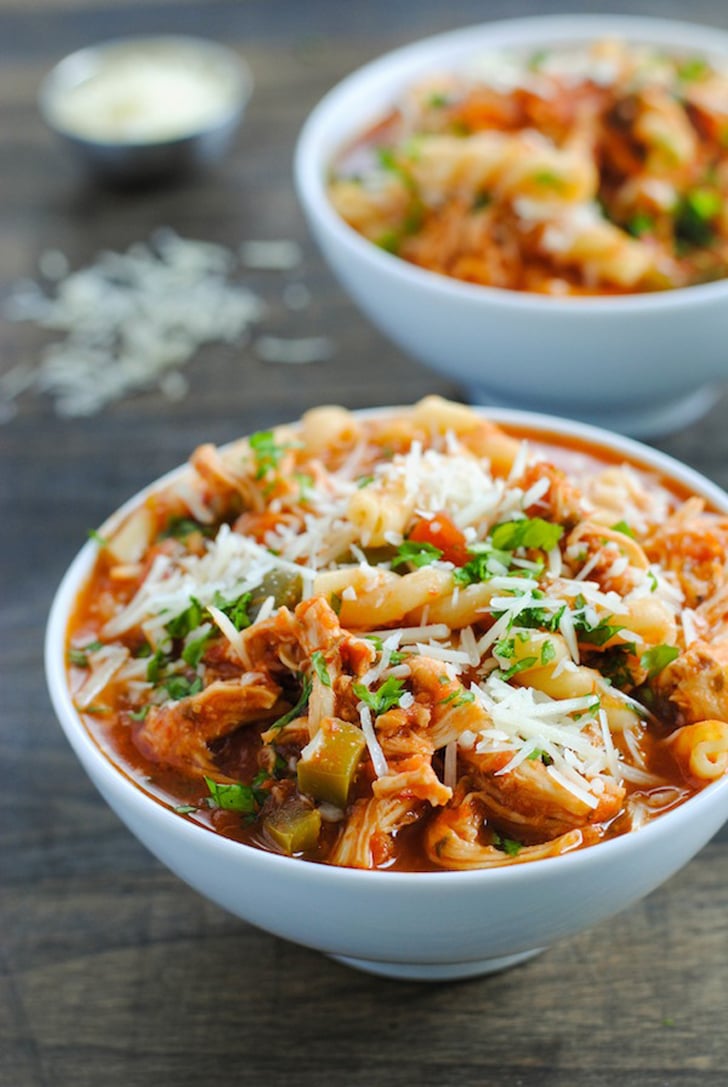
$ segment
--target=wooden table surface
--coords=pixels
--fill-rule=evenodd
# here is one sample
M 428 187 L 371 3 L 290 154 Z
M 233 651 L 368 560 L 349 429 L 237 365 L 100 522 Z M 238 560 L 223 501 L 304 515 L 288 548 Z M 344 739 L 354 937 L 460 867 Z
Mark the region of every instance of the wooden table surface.
M 208 347 L 187 368 L 191 394 L 174 404 L 154 390 L 128 399 L 89 419 L 56 418 L 48 397 L 24 396 L 16 417 L 0 426 L 2 710 L 0 816 L 0 1084 L 4 1087 L 126 1087 L 228 1083 L 312 1085 L 503 1085 L 585 1087 L 724 1087 L 728 1082 L 728 837 L 724 831 L 678 876 L 631 910 L 508 973 L 466 983 L 430 986 L 377 980 L 253 929 L 208 903 L 176 879 L 136 842 L 97 795 L 72 755 L 50 708 L 41 667 L 43 628 L 53 590 L 88 530 L 147 481 L 180 462 L 200 440 L 220 441 L 291 418 L 315 403 L 338 401 L 350 407 L 407 401 L 432 391 L 458 397 L 458 388 L 421 368 L 387 343 L 352 306 L 325 268 L 308 235 L 291 185 L 291 153 L 302 118 L 326 89 L 357 64 L 409 38 L 484 18 L 558 9 L 552 3 L 333 2 L 141 3 L 0 2 L 0 289 L 35 273 L 40 252 L 59 247 L 76 268 L 104 248 L 123 249 L 165 224 L 188 236 L 235 244 L 246 238 L 294 238 L 302 242 L 306 261 L 297 275 L 314 293 L 311 308 L 293 315 L 280 304 L 281 274 L 254 273 L 246 279 L 271 305 L 263 330 L 283 335 L 330 334 L 337 346 L 332 360 L 297 369 L 261 363 L 250 348 Z M 256 90 L 232 157 L 218 173 L 171 188 L 122 195 L 99 191 L 84 183 L 41 125 L 33 103 L 40 75 L 61 55 L 91 41 L 119 34 L 165 30 L 203 33 L 232 42 L 250 59 Z M 704 420 L 658 445 L 728 486 L 728 398 Z M 32 326 L 3 324 L 0 372 L 37 355 L 47 337 Z M 690 7 L 691 18 L 728 27 L 724 0 L 703 0 Z M 641 11 L 679 16 L 683 4 L 642 2 Z

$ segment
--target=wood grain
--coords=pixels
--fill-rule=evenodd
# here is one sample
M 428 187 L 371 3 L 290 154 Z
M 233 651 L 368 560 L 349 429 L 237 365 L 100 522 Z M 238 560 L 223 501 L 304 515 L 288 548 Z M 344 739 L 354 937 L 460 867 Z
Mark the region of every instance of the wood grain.
M 41 670 L 43 628 L 52 592 L 87 530 L 147 481 L 181 461 L 202 440 L 218 441 L 298 415 L 316 402 L 339 401 L 351 407 L 408 401 L 431 391 L 458 396 L 457 387 L 425 371 L 393 348 L 357 313 L 330 277 L 307 234 L 289 179 L 292 147 L 303 118 L 324 90 L 354 66 L 409 37 L 487 17 L 558 9 L 557 3 L 437 3 L 344 5 L 330 2 L 101 4 L 90 0 L 29 5 L 0 0 L 0 291 L 34 271 L 43 249 L 62 248 L 76 267 L 105 247 L 123 248 L 165 223 L 186 235 L 231 243 L 254 237 L 293 237 L 304 245 L 305 263 L 300 275 L 315 295 L 311 309 L 292 316 L 280 302 L 281 277 L 258 273 L 249 282 L 271 305 L 265 329 L 282 335 L 326 332 L 338 345 L 332 360 L 298 370 L 261 364 L 250 349 L 208 348 L 187 369 L 192 394 L 177 405 L 151 390 L 86 420 L 58 420 L 46 398 L 24 398 L 17 417 L 0 429 L 0 549 L 2 699 L 0 821 L 0 1084 L 6 1087 L 137 1087 L 229 1082 L 302 1085 L 511 1085 L 515 1087 L 725 1087 L 728 1066 L 727 898 L 728 836 L 724 832 L 684 871 L 636 907 L 509 973 L 464 984 L 422 986 L 377 980 L 259 932 L 221 912 L 180 883 L 139 846 L 100 800 L 70 752 L 50 709 Z M 44 130 L 32 102 L 41 75 L 61 55 L 96 38 L 171 28 L 231 40 L 252 62 L 257 89 L 234 152 L 223 171 L 169 188 L 122 195 L 99 191 L 84 183 Z M 728 487 L 728 401 L 724 398 L 707 419 L 659 445 Z M 36 354 L 47 338 L 33 327 L 1 325 L 0 370 Z M 691 18 L 728 26 L 728 12 L 720 0 L 703 0 L 691 7 Z M 676 15 L 681 5 L 644 1 L 640 10 Z

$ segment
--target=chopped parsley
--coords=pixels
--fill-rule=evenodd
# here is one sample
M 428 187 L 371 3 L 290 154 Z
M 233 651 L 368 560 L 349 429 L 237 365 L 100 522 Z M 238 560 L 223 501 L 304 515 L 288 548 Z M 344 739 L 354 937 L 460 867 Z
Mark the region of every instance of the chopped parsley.
M 108 545 L 108 540 L 104 537 L 95 529 L 90 529 L 87 534 L 90 539 L 97 543 L 100 548 L 106 548 Z
M 600 654 L 599 669 L 603 676 L 607 679 L 616 687 L 622 690 L 626 690 L 635 686 L 635 680 L 630 665 L 629 659 L 635 650 L 634 643 L 624 646 L 616 646 Z
M 307 502 L 313 497 L 315 481 L 313 476 L 307 473 L 295 472 L 294 476 L 299 488 L 299 501 L 303 503 Z
M 543 643 L 541 648 L 540 661 L 541 665 L 545 666 L 546 665 L 555 659 L 556 653 L 554 645 L 550 640 L 546 639 Z
M 391 564 L 392 569 L 404 564 L 410 564 L 417 568 L 429 565 L 442 557 L 443 551 L 439 548 L 427 542 L 421 542 L 406 540 L 397 548 L 397 555 L 392 559 Z
M 165 629 L 171 638 L 183 638 L 199 627 L 202 620 L 203 611 L 203 607 L 196 597 L 191 596 L 189 605 L 186 609 L 176 616 L 165 625 Z
M 179 701 L 183 698 L 191 696 L 200 692 L 203 687 L 203 682 L 201 676 L 196 676 L 191 680 L 186 676 L 179 674 L 174 674 L 163 679 L 161 684 L 166 690 L 170 698 L 175 701 Z
M 161 678 L 163 670 L 169 662 L 168 655 L 159 647 L 148 660 L 146 672 L 146 677 L 147 681 L 153 684 L 157 684 Z
M 520 547 L 541 549 L 545 551 L 550 551 L 555 547 L 563 535 L 564 530 L 561 525 L 551 523 L 537 517 L 505 522 L 496 526 L 491 533 L 491 538 L 494 549 L 512 551 Z
M 357 480 L 357 488 L 362 489 L 370 485 L 375 479 L 374 475 L 364 475 Z
M 378 635 L 368 634 L 364 636 L 366 641 L 371 641 L 378 653 L 382 653 L 384 648 L 382 639 Z M 405 658 L 406 654 L 404 651 L 392 649 L 389 654 L 389 662 L 393 665 L 399 664 Z
M 496 643 L 493 650 L 494 656 L 508 660 L 512 659 L 515 651 L 515 639 L 513 637 L 501 639 Z
M 506 681 L 523 671 L 533 667 L 538 664 L 538 658 L 533 655 L 528 657 L 523 657 L 506 670 L 501 672 L 501 678 Z
M 311 661 L 315 672 L 322 684 L 326 687 L 331 688 L 332 684 L 323 654 L 319 649 L 312 653 Z
M 82 647 L 71 647 L 68 652 L 68 659 L 70 663 L 78 667 L 86 668 L 89 664 L 88 657 L 88 653 L 96 651 L 103 647 L 103 643 L 97 640 L 90 643 Z
M 277 467 L 285 452 L 286 447 L 278 444 L 271 429 L 252 434 L 248 440 L 255 459 L 256 470 L 255 479 L 261 480 Z
M 308 703 L 312 687 L 311 678 L 305 677 L 302 682 L 302 689 L 298 701 L 283 715 L 274 722 L 269 728 L 277 730 L 287 725 L 296 718 L 302 715 Z
M 520 851 L 523 847 L 523 843 L 513 839 L 503 836 L 496 832 L 493 832 L 493 844 L 496 848 L 510 856 L 517 856 Z
M 647 213 L 643 212 L 637 212 L 627 221 L 626 226 L 627 232 L 634 237 L 638 238 L 653 231 L 655 226 L 655 221 L 653 217 Z
M 215 636 L 213 631 L 209 630 L 187 644 L 186 644 L 182 652 L 182 660 L 191 667 L 196 668 L 204 654 L 205 650 L 210 639 Z
M 539 170 L 533 176 L 533 180 L 539 185 L 545 187 L 552 188 L 558 191 L 564 190 L 564 180 L 561 176 L 550 170 Z
M 488 193 L 484 191 L 476 193 L 471 205 L 471 211 L 475 212 L 483 210 L 490 206 L 494 198 Z
M 508 551 L 494 548 L 490 542 L 486 542 L 469 547 L 469 552 L 473 557 L 461 567 L 457 568 L 453 573 L 453 577 L 456 584 L 463 587 L 485 581 L 494 576 L 502 575 L 507 572 L 512 557 Z
M 140 723 L 145 720 L 152 707 L 151 704 L 147 704 L 138 710 L 129 712 L 129 718 Z
M 255 795 L 258 791 L 254 786 L 237 783 L 219 783 L 206 776 L 204 779 L 210 794 L 208 801 L 208 806 L 249 815 L 255 815 L 260 807 L 259 798 Z
M 213 604 L 229 618 L 236 630 L 240 631 L 251 625 L 252 620 L 249 613 L 249 608 L 252 597 L 252 592 L 245 592 L 235 599 L 227 601 L 218 590 L 213 599 Z
M 549 56 L 549 52 L 543 48 L 535 51 L 529 58 L 527 64 L 528 69 L 532 71 L 539 71 Z
M 400 234 L 394 231 L 387 231 L 381 235 L 376 240 L 376 245 L 385 251 L 395 255 L 398 253 L 399 248 L 402 239 Z
M 634 539 L 636 534 L 624 520 L 620 520 L 611 526 L 612 530 L 619 532 Z
M 188 536 L 194 533 L 201 533 L 204 535 L 210 535 L 211 531 L 210 527 L 202 524 L 195 520 L 185 517 L 173 517 L 168 523 L 166 527 L 161 534 L 162 538 L 169 538 L 184 539 Z
M 675 229 L 678 242 L 686 243 L 693 246 L 707 246 L 712 242 L 714 235 L 713 221 L 721 209 L 721 198 L 718 192 L 709 188 L 696 188 L 685 194 L 678 206 L 675 219 Z
M 642 667 L 646 669 L 648 674 L 647 678 L 651 679 L 658 675 L 664 668 L 678 657 L 680 652 L 679 647 L 664 644 L 655 646 L 645 652 L 640 658 L 640 663 Z
M 370 708 L 375 715 L 383 714 L 398 704 L 404 692 L 404 686 L 402 681 L 390 675 L 375 693 L 361 684 L 353 684 L 353 690 L 356 696 Z
M 686 59 L 678 66 L 677 71 L 678 78 L 683 82 L 691 82 L 702 78 L 709 73 L 709 66 L 706 60 L 701 57 L 695 56 Z
M 536 748 L 527 757 L 527 761 L 541 761 L 545 766 L 549 766 L 553 764 L 553 757 L 546 752 L 540 749 Z
M 428 100 L 428 105 L 432 108 L 445 108 L 449 103 L 449 99 L 446 93 L 436 91 L 431 94 Z
M 475 700 L 474 692 L 463 689 L 456 689 L 447 696 L 439 701 L 440 705 L 452 704 L 452 708 L 458 708 L 471 703 Z
M 610 623 L 612 616 L 607 616 L 594 623 L 586 616 L 586 603 L 582 595 L 576 598 L 576 609 L 573 613 L 574 627 L 578 634 L 581 642 L 598 646 L 603 646 L 623 629 L 623 625 Z

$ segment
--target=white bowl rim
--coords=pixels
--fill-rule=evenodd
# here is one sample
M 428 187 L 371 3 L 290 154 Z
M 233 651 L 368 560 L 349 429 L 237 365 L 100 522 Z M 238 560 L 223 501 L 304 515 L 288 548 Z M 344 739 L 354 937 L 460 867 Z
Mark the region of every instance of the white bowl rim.
M 71 607 L 92 569 L 97 545 L 89 539 L 71 562 L 54 596 L 45 633 L 44 657 L 47 685 L 54 710 L 68 740 L 85 769 L 89 761 L 113 793 L 123 792 L 125 802 L 132 805 L 139 816 L 151 818 L 194 846 L 208 849 L 232 865 L 246 860 L 257 865 L 285 866 L 286 875 L 306 880 L 315 879 L 333 887 L 342 880 L 381 881 L 382 893 L 392 893 L 416 883 L 451 889 L 484 881 L 484 891 L 492 881 L 527 881 L 547 872 L 554 875 L 597 864 L 622 852 L 626 857 L 699 817 L 702 809 L 711 807 L 718 793 L 724 794 L 728 811 L 728 775 L 709 785 L 695 795 L 637 830 L 558 856 L 490 869 L 431 871 L 366 870 L 343 867 L 289 857 L 230 839 L 173 811 L 136 782 L 100 748 L 73 705 L 66 677 L 65 639 Z M 701 474 L 667 454 L 626 437 L 591 425 L 545 414 L 512 409 L 480 407 L 472 409 L 497 423 L 531 430 L 538 435 L 582 439 L 665 475 L 708 499 L 718 509 L 728 513 L 728 493 Z M 109 517 L 99 531 L 108 530 L 147 497 L 189 468 L 185 463 L 169 471 L 131 497 Z M 356 417 L 365 418 L 406 410 L 406 405 L 355 410 Z
M 627 312 L 637 310 L 651 311 L 710 303 L 728 297 L 728 277 L 711 282 L 653 292 L 636 292 L 632 294 L 553 297 L 526 291 L 469 283 L 415 265 L 386 251 L 364 238 L 336 213 L 325 191 L 325 172 L 331 161 L 322 162 L 318 145 L 341 98 L 387 75 L 391 67 L 435 52 L 439 46 L 447 50 L 474 39 L 472 52 L 476 56 L 481 49 L 477 41 L 491 36 L 502 37 L 517 36 L 519 40 L 494 42 L 493 49 L 526 46 L 538 47 L 548 36 L 576 42 L 607 33 L 648 43 L 657 36 L 653 44 L 728 58 L 728 31 L 705 24 L 638 15 L 578 13 L 493 20 L 433 35 L 390 51 L 364 64 L 332 87 L 316 105 L 301 128 L 294 153 L 294 175 L 299 198 L 310 216 L 321 221 L 353 258 L 366 260 L 371 269 L 454 300 L 531 310 L 538 314 Z M 352 129 L 352 139 L 362 129 Z M 369 120 L 377 119 L 376 109 Z
M 228 124 L 245 108 L 255 87 L 252 71 L 246 59 L 226 44 L 204 36 L 170 33 L 122 35 L 85 46 L 64 56 L 44 75 L 37 92 L 37 104 L 45 122 L 53 131 L 82 143 L 107 148 L 131 149 L 167 146 L 190 140 Z M 174 136 L 147 140 L 93 137 L 81 134 L 72 127 L 61 123 L 55 113 L 54 105 L 57 95 L 69 85 L 74 86 L 75 82 L 69 74 L 77 67 L 116 51 L 155 46 L 178 47 L 198 53 L 201 58 L 206 55 L 224 65 L 234 82 L 234 90 L 229 104 L 220 110 L 213 120 L 201 125 L 196 125 Z

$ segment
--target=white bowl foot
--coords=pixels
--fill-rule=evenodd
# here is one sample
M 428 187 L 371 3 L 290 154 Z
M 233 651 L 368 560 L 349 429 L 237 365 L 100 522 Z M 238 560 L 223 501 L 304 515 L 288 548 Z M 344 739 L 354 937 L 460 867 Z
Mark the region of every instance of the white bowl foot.
M 541 953 L 545 948 L 538 948 L 507 956 L 464 962 L 437 964 L 407 963 L 399 963 L 362 959 L 336 955 L 329 956 L 342 964 L 367 973 L 398 980 L 435 982 L 442 981 L 460 980 L 503 971 L 519 964 Z
M 486 385 L 472 384 L 465 385 L 470 403 L 491 406 L 525 409 L 572 418 L 637 438 L 654 437 L 671 433 L 691 424 L 708 412 L 718 400 L 722 391 L 719 385 L 707 385 L 675 400 L 657 403 L 647 407 L 631 408 L 627 406 L 611 409 L 587 408 L 566 404 L 561 407 L 557 404 L 545 404 L 537 398 L 531 399 L 527 397 L 511 400 L 493 393 Z

